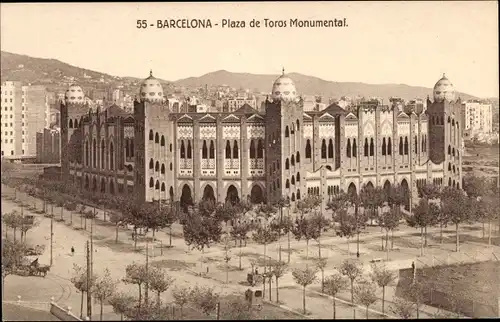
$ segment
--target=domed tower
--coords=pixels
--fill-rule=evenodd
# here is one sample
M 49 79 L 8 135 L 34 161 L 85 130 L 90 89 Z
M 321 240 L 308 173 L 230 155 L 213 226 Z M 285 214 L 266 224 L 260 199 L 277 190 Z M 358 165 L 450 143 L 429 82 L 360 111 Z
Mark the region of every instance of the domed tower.
M 460 187 L 462 175 L 461 167 L 462 147 L 461 103 L 460 99 L 456 99 L 455 89 L 451 81 L 443 74 L 442 78 L 438 80 L 433 89 L 433 99 L 432 103 L 428 98 L 426 112 L 428 116 L 429 132 L 429 156 L 431 161 L 435 164 L 443 164 L 444 171 L 443 184 L 446 185 Z
M 88 106 L 85 101 L 85 96 L 81 87 L 77 84 L 73 84 L 66 90 L 64 100 L 59 101 L 60 107 L 61 129 L 61 165 L 63 178 L 69 179 L 69 162 L 83 164 L 82 146 L 80 140 L 82 135 L 80 131 L 82 116 L 88 114 Z
M 158 79 L 153 76 L 152 71 L 150 71 L 150 76 L 143 81 L 140 87 L 139 96 L 141 101 L 156 102 L 160 103 L 164 101 L 163 88 L 161 84 Z
M 284 68 L 281 75 L 274 81 L 271 94 L 268 100 L 266 100 L 266 115 L 265 119 L 266 129 L 266 153 L 265 157 L 266 169 L 275 169 L 275 171 L 266 171 L 266 179 L 267 201 L 271 203 L 278 200 L 283 196 L 289 197 L 292 200 L 296 194 L 296 189 L 306 191 L 297 185 L 287 187 L 286 182 L 294 182 L 296 173 L 301 173 L 301 162 L 295 162 L 296 159 L 300 159 L 300 154 L 303 150 L 302 148 L 303 108 L 302 101 L 298 94 L 293 80 L 285 74 Z M 296 181 L 305 184 L 305 180 Z

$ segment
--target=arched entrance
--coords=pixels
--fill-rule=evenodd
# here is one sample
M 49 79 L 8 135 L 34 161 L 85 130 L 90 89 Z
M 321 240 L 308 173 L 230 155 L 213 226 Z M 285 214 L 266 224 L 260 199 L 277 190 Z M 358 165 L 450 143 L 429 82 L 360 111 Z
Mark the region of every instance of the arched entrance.
M 89 177 L 87 176 L 85 176 L 85 189 L 88 190 L 89 190 L 90 186 L 89 185 Z
M 355 197 L 357 196 L 357 192 L 356 187 L 354 183 L 351 183 L 348 187 L 348 195 L 351 197 Z
M 390 194 L 391 185 L 389 181 L 390 180 L 386 180 L 383 187 L 384 192 L 386 196 L 386 200 L 387 198 Z
M 170 201 L 172 202 L 174 198 L 174 192 L 173 187 L 170 187 L 169 192 L 170 197 Z
M 203 200 L 210 200 L 215 202 L 215 200 L 216 200 L 214 191 L 211 185 L 207 184 L 204 189 L 203 196 Z
M 407 180 L 405 179 L 404 178 L 401 182 L 401 188 L 403 189 L 404 199 L 404 205 L 406 210 L 409 210 L 409 202 L 410 192 Z
M 250 199 L 251 203 L 256 204 L 264 203 L 264 197 L 262 189 L 259 184 L 256 184 L 252 187 L 251 192 Z
M 234 204 L 239 202 L 239 198 L 237 189 L 234 185 L 230 185 L 228 188 L 226 197 L 225 201 L 228 202 L 228 201 Z
M 365 185 L 365 189 L 368 190 L 373 190 L 374 188 L 374 187 L 371 181 L 370 181 Z
M 187 212 L 189 206 L 193 205 L 192 193 L 190 188 L 189 185 L 185 184 L 182 189 L 182 192 L 180 200 L 180 207 L 184 210 L 182 211 Z

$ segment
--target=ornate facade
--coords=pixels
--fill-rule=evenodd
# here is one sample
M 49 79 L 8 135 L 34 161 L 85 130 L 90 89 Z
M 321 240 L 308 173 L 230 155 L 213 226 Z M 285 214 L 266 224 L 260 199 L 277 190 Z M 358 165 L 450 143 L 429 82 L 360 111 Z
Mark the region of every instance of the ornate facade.
M 164 99 L 160 83 L 151 75 L 141 84 L 140 97 L 134 103 L 134 113 L 129 115 L 115 105 L 103 111 L 90 112 L 82 99 L 72 98 L 72 93 L 79 93 L 77 85 L 70 88 L 61 104 L 62 171 L 64 177 L 98 193 L 133 194 L 146 202 L 161 199 L 192 203 L 208 197 L 221 202 L 228 199 L 247 198 L 256 203 L 277 201 L 281 196 L 288 196 L 292 203 L 309 194 L 320 195 L 325 202 L 339 191 L 358 192 L 363 185 L 385 187 L 396 182 L 416 195 L 418 186 L 430 182 L 461 187 L 462 134 L 460 100 L 456 100 L 453 86 L 445 76 L 434 87 L 433 100 L 427 99 L 427 109 L 401 106 L 394 99 L 388 107 L 372 101 L 351 110 L 345 110 L 334 104 L 321 111 L 304 111 L 302 98 L 297 94 L 293 81 L 283 74 L 275 82 L 263 115 L 247 105 L 231 113 L 173 113 Z

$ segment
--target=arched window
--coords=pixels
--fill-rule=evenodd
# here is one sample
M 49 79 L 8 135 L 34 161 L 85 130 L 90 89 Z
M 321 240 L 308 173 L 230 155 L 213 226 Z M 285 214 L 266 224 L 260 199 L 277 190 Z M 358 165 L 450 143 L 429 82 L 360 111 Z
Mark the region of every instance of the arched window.
M 387 151 L 387 155 L 392 155 L 392 142 L 390 137 L 388 138 Z
M 285 137 L 289 137 L 289 128 L 290 127 L 286 126 L 285 131 Z
M 254 159 L 256 155 L 255 151 L 255 147 L 254 140 L 251 140 L 250 145 L 249 151 L 249 155 L 251 159 Z
M 69 121 L 69 128 L 73 128 L 73 121 L 71 118 Z
M 114 147 L 112 142 L 110 142 L 109 149 L 110 156 L 110 160 L 109 164 L 110 164 L 109 168 L 110 170 L 114 170 Z
M 291 134 L 294 134 L 295 130 L 295 127 L 293 123 L 292 122 L 291 129 Z
M 280 167 L 280 162 L 278 161 L 276 161 L 276 167 L 279 171 Z
M 125 140 L 125 154 L 126 158 L 129 158 L 130 157 L 129 144 L 129 140 L 127 137 Z
M 161 139 L 160 145 L 162 146 L 165 146 L 165 138 L 162 134 Z
M 328 158 L 333 158 L 334 153 L 333 140 L 331 139 L 329 140 L 328 151 Z
M 154 165 L 154 162 L 152 158 L 151 157 L 149 164 L 149 169 L 153 169 Z
M 292 202 L 295 201 L 295 195 L 296 194 L 292 193 L 291 200 Z
M 405 137 L 404 146 L 404 154 L 407 155 L 408 155 L 408 137 Z
M 349 138 L 347 139 L 346 150 L 346 154 L 347 158 L 351 158 L 351 143 Z
M 296 162 L 299 163 L 300 163 L 300 154 L 298 151 L 296 154 Z
M 327 151 L 326 140 L 324 139 L 322 140 L 321 151 L 321 157 L 322 159 L 326 159 L 327 157 Z
M 105 169 L 105 145 L 104 140 L 101 140 L 101 168 L 104 169 Z
M 159 143 L 159 136 L 158 132 L 156 132 L 155 137 L 155 143 Z
M 450 117 L 451 116 L 448 116 L 447 123 L 450 123 L 451 122 Z
M 154 187 L 154 180 L 151 176 L 150 178 L 149 187 L 152 188 Z
M 287 158 L 285 162 L 285 169 L 288 170 L 289 168 L 289 159 Z
M 160 189 L 160 184 L 158 180 L 157 180 L 155 185 L 155 189 L 158 190 Z
M 238 144 L 237 140 L 234 140 L 233 153 L 233 159 L 238 159 L 239 157 L 239 153 Z
M 399 155 L 403 155 L 404 153 L 403 141 L 403 137 L 400 137 L 399 148 Z
M 443 125 L 444 125 L 444 118 L 442 115 L 440 118 L 440 124 Z
M 231 159 L 231 148 L 230 141 L 226 141 L 225 156 L 226 159 Z
M 301 173 L 297 172 L 296 179 L 297 182 L 300 182 L 300 174 Z
M 455 148 L 452 148 L 452 156 L 455 157 Z
M 295 164 L 295 158 L 293 154 L 292 153 L 291 160 L 291 165 L 294 166 Z
M 290 182 L 288 178 L 286 181 L 285 189 L 286 187 L 287 189 L 290 188 Z
M 93 139 L 92 152 L 92 165 L 95 169 L 97 165 L 96 164 L 96 158 L 97 150 L 96 143 L 96 139 Z
M 291 180 L 291 184 L 294 185 L 295 185 L 295 179 L 293 175 L 292 174 Z
M 156 161 L 155 166 L 155 172 L 159 172 L 160 168 L 160 165 L 158 161 Z
M 161 191 L 164 192 L 165 190 L 165 183 L 162 183 L 161 186 Z
M 370 156 L 374 156 L 374 141 L 372 137 L 370 140 Z
M 448 166 L 448 171 L 451 171 L 452 167 L 451 169 L 451 163 L 449 163 Z
M 300 200 L 300 189 L 297 189 L 297 200 Z
M 149 140 L 153 140 L 154 138 L 154 134 L 152 130 L 150 130 L 149 135 Z
M 306 159 L 310 159 L 311 157 L 311 144 L 310 139 L 307 139 L 306 143 L 305 154 Z
M 263 143 L 261 139 L 259 139 L 257 147 L 257 158 L 263 158 L 263 156 L 264 148 Z
M 208 148 L 206 142 L 206 140 L 203 140 L 202 151 L 202 159 L 207 159 L 208 157 Z
M 188 140 L 187 149 L 187 159 L 192 159 L 192 151 L 191 142 L 192 141 Z
M 210 142 L 209 157 L 210 159 L 214 159 L 215 157 L 214 141 L 212 139 Z
M 299 131 L 300 129 L 300 123 L 298 119 L 296 122 L 296 130 Z
M 130 157 L 134 157 L 134 142 L 131 138 L 130 141 Z
M 448 145 L 448 155 L 451 155 L 451 147 L 452 146 Z
M 365 138 L 364 147 L 364 155 L 366 158 L 369 154 L 367 153 L 369 153 L 369 149 L 368 140 L 369 139 Z
M 418 153 L 418 142 L 416 134 L 414 137 L 414 153 Z
M 75 119 L 74 124 L 74 128 L 78 128 L 78 121 L 79 120 Z
M 85 164 L 88 168 L 89 164 L 89 146 L 88 141 L 86 141 L 85 146 Z
M 162 162 L 161 169 L 161 174 L 165 174 L 165 166 Z
M 381 151 L 383 156 L 387 155 L 386 154 L 386 141 L 385 136 L 382 141 L 382 151 Z
M 356 140 L 354 137 L 352 145 L 352 156 L 356 158 L 357 156 L 357 147 Z
M 180 151 L 180 155 L 181 159 L 185 159 L 186 156 L 185 149 L 184 141 L 181 141 Z

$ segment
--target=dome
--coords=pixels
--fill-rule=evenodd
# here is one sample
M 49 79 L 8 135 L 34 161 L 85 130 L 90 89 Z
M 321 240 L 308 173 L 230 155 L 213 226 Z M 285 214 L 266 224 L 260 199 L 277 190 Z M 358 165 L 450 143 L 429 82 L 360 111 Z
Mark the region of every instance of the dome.
M 292 79 L 291 79 L 284 74 L 284 68 L 283 72 L 280 77 L 276 79 L 273 85 L 271 96 L 275 99 L 285 100 L 292 101 L 297 98 L 297 94 L 295 85 Z
M 152 71 L 150 71 L 150 76 L 143 81 L 140 87 L 139 97 L 144 100 L 152 102 L 154 101 L 159 102 L 163 101 L 164 97 L 163 96 L 163 89 L 161 83 L 152 75 Z
M 453 84 L 448 80 L 444 74 L 443 73 L 443 77 L 435 84 L 433 92 L 434 100 L 434 101 L 439 102 L 441 102 L 445 100 L 449 102 L 454 101 L 455 99 L 455 90 Z
M 85 101 L 85 96 L 83 91 L 81 87 L 75 84 L 72 84 L 65 93 L 65 99 L 67 103 L 74 103 L 83 104 Z

